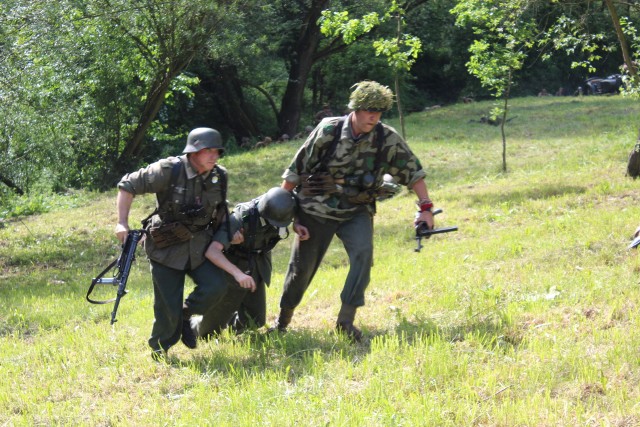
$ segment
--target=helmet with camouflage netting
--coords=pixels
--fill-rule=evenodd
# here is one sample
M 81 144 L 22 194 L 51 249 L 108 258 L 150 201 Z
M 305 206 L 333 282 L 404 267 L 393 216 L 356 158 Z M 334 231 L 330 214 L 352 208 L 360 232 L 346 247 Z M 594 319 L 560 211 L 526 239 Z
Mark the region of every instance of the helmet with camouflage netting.
M 206 148 L 217 148 L 222 156 L 224 149 L 221 135 L 216 129 L 202 127 L 191 130 L 187 138 L 187 143 L 182 153 L 194 153 Z
M 272 225 L 276 227 L 285 227 L 289 225 L 293 218 L 296 204 L 293 195 L 289 192 L 279 187 L 274 187 L 261 196 L 258 202 L 258 210 L 261 216 L 265 219 Z
M 386 86 L 384 86 L 374 81 L 364 80 L 352 86 L 354 89 L 350 96 L 348 105 L 349 109 L 356 111 L 361 110 L 376 112 L 384 112 L 389 110 L 392 106 L 394 98 L 393 92 Z

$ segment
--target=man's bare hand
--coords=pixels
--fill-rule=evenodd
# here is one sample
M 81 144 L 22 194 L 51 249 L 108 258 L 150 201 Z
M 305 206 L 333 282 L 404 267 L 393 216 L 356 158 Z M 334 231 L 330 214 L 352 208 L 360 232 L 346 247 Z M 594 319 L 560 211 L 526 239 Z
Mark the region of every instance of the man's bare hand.
M 230 244 L 235 245 L 236 245 L 240 244 L 244 242 L 244 234 L 243 236 L 244 229 L 242 228 L 235 232 L 231 241 Z
M 416 217 L 414 221 L 414 225 L 416 225 L 419 223 L 424 222 L 428 225 L 428 229 L 433 229 L 435 224 L 433 214 L 431 211 L 423 211 L 425 212 L 420 212 L 420 214 Z
M 128 226 L 124 224 L 118 223 L 115 228 L 115 233 L 120 243 L 124 244 L 125 241 L 129 231 L 129 227 Z
M 248 289 L 253 293 L 256 289 L 256 285 L 254 280 L 251 276 L 241 272 L 240 272 L 233 276 L 239 286 L 243 288 Z
M 297 234 L 299 239 L 303 241 L 309 239 L 310 235 L 308 229 L 304 226 L 297 222 L 294 222 L 293 227 L 294 232 Z

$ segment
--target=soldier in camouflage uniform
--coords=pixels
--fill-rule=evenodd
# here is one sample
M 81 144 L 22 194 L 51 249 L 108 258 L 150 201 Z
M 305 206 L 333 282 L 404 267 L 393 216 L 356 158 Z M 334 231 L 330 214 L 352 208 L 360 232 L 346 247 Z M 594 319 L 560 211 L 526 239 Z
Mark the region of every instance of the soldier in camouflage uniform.
M 294 242 L 280 306 L 281 310 L 274 327 L 281 331 L 285 330 L 320 264 L 335 234 L 342 242 L 349 258 L 350 267 L 341 295 L 341 306 L 336 325 L 336 329 L 358 342 L 361 338 L 361 331 L 353 325 L 357 307 L 365 305 L 364 292 L 369 283 L 373 256 L 373 216 L 375 212 L 375 201 L 383 184 L 385 174 L 391 175 L 398 184 L 405 185 L 416 193 L 420 212 L 414 222 L 425 222 L 430 229 L 434 224 L 427 187 L 424 181 L 425 171 L 406 143 L 394 129 L 380 122 L 382 112 L 389 110 L 393 102 L 393 94 L 389 88 L 372 81 L 364 81 L 355 85 L 350 97 L 349 109 L 353 111 L 346 117 L 325 118 L 321 121 L 298 151 L 289 167 L 284 173 L 282 187 L 293 192 L 298 198 L 300 210 L 295 222 L 306 227 L 309 234 L 304 241 L 299 234 Z
M 188 348 L 196 348 L 196 339 L 189 322 L 191 314 L 203 314 L 225 295 L 227 286 L 220 270 L 204 257 L 205 252 L 221 220 L 226 217 L 227 207 L 225 198 L 227 173 L 217 162 L 223 151 L 222 138 L 216 130 L 208 128 L 197 128 L 190 132 L 182 156 L 163 159 L 135 172 L 125 175 L 118 184 L 117 206 L 118 220 L 115 233 L 122 243 L 126 237 L 129 229 L 128 218 L 134 196 L 147 193 L 155 193 L 157 198 L 156 211 L 150 216 L 147 228 L 150 232 L 144 242 L 144 247 L 149 260 L 154 290 L 154 321 L 149 342 L 154 359 L 162 358 L 180 338 Z M 195 287 L 185 301 L 183 294 L 186 275 L 195 282 Z M 181 229 L 179 235 L 171 230 Z
M 289 233 L 287 228 L 294 216 L 296 205 L 294 197 L 286 190 L 276 187 L 252 201 L 238 204 L 231 214 L 229 225 L 224 223 L 216 233 L 205 255 L 212 262 L 226 272 L 225 276 L 228 286 L 228 292 L 222 300 L 202 316 L 194 316 L 191 321 L 192 327 L 198 336 L 207 337 L 229 327 L 239 334 L 248 326 L 260 327 L 264 325 L 266 320 L 266 286 L 270 285 L 272 268 L 271 251 L 280 240 L 287 237 Z M 229 237 L 239 231 L 243 232 L 243 241 L 235 244 L 229 241 Z

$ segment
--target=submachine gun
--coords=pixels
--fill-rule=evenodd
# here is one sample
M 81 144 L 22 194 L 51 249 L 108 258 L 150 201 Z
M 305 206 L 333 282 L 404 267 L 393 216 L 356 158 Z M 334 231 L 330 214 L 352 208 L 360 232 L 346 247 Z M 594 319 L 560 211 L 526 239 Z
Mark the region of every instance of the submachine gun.
M 415 229 L 417 246 L 414 250 L 416 252 L 420 252 L 422 247 L 421 241 L 423 237 L 428 239 L 431 235 L 451 232 L 459 230 L 457 226 L 444 227 L 440 228 L 429 229 L 425 222 L 420 222 L 415 225 Z M 442 213 L 442 209 L 437 209 L 432 212 L 434 216 L 440 213 Z
M 147 231 L 141 229 L 139 230 L 130 230 L 122 247 L 122 251 L 119 257 L 115 260 L 95 278 L 93 278 L 86 296 L 87 301 L 93 304 L 106 304 L 114 302 L 113 310 L 111 313 L 111 326 L 116 322 L 116 315 L 121 298 L 127 293 L 126 286 L 130 270 L 134 260 L 137 246 Z M 91 293 L 96 285 L 108 285 L 117 286 L 117 292 L 115 298 L 107 300 L 95 300 L 90 298 Z M 104 278 L 105 275 L 113 269 L 115 274 L 111 277 Z

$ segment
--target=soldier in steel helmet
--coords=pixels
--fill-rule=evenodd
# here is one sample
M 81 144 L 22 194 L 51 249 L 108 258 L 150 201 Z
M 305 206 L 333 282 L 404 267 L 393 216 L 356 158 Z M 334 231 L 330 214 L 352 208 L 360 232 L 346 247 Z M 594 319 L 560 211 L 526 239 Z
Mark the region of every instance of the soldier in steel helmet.
M 325 103 L 320 111 L 317 112 L 314 116 L 316 125 L 325 118 L 334 116 L 334 114 L 329 104 Z
M 145 251 L 149 260 L 154 290 L 154 322 L 148 343 L 155 359 L 162 358 L 170 348 L 180 340 L 189 348 L 196 348 L 196 338 L 190 326 L 190 317 L 194 314 L 203 314 L 226 294 L 226 284 L 219 269 L 204 257 L 204 253 L 214 233 L 228 213 L 226 202 L 227 171 L 217 163 L 224 150 L 222 138 L 219 132 L 210 128 L 196 128 L 189 133 L 186 145 L 181 156 L 162 159 L 139 170 L 125 175 L 118 184 L 117 206 L 118 220 L 115 231 L 119 240 L 123 243 L 129 230 L 129 213 L 135 196 L 147 193 L 156 193 L 156 209 L 145 221 L 145 228 L 150 232 L 144 242 Z M 194 289 L 185 300 L 183 293 L 186 275 L 195 283 Z
M 404 185 L 416 193 L 419 213 L 414 223 L 425 222 L 429 228 L 433 228 L 432 204 L 424 179 L 426 174 L 419 161 L 399 134 L 392 128 L 380 122 L 382 113 L 390 109 L 393 102 L 393 93 L 389 88 L 373 81 L 362 81 L 353 86 L 348 107 L 352 111 L 347 117 L 324 118 L 309 136 L 283 175 L 282 188 L 295 192 L 300 207 L 295 222 L 306 227 L 310 237 L 305 240 L 297 237 L 294 243 L 280 303 L 280 313 L 275 323 L 274 329 L 285 331 L 292 319 L 294 311 L 300 303 L 324 256 L 334 235 L 342 241 L 349 259 L 349 270 L 341 295 L 341 307 L 337 317 L 336 329 L 358 342 L 363 334 L 354 324 L 356 310 L 365 304 L 365 290 L 369 284 L 373 255 L 373 218 L 378 198 L 387 173 L 397 184 Z
M 272 268 L 271 251 L 280 240 L 287 238 L 289 234 L 288 227 L 292 221 L 296 210 L 295 199 L 291 193 L 279 187 L 274 187 L 261 196 L 248 202 L 238 204 L 231 214 L 229 224 L 224 223 L 215 234 L 212 242 L 205 255 L 212 262 L 224 271 L 228 287 L 227 294 L 219 303 L 213 306 L 202 316 L 193 316 L 191 323 L 195 333 L 201 337 L 207 337 L 230 327 L 238 334 L 248 327 L 262 327 L 266 320 L 266 286 L 270 285 Z M 243 236 L 243 241 L 236 244 L 228 239 L 240 231 Z

